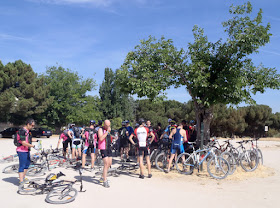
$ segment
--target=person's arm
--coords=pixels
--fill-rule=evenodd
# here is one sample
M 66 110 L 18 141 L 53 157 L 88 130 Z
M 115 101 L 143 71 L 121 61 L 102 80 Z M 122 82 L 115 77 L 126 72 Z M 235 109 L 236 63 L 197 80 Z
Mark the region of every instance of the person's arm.
M 111 130 L 110 126 L 106 131 L 107 132 L 103 133 L 103 128 L 99 128 L 98 133 L 99 140 L 102 141 L 105 139 L 110 132 Z
M 39 142 L 39 140 L 35 138 L 32 138 L 32 142 Z
M 155 136 L 153 132 L 150 132 L 150 134 L 152 137 L 150 143 L 152 143 L 155 138 Z
M 133 136 L 135 135 L 131 134 L 129 138 L 129 141 L 134 145 L 136 145 L 134 141 L 133 140 Z
M 174 128 L 171 132 L 169 136 L 169 139 L 173 139 L 173 135 L 176 133 L 176 129 Z
M 186 131 L 182 129 L 183 131 L 183 142 L 187 142 L 188 141 Z
M 69 129 L 67 133 L 68 135 L 68 137 L 72 139 L 71 131 Z
M 22 145 L 28 147 L 34 147 L 36 146 L 28 143 L 29 142 L 23 141 L 22 141 Z

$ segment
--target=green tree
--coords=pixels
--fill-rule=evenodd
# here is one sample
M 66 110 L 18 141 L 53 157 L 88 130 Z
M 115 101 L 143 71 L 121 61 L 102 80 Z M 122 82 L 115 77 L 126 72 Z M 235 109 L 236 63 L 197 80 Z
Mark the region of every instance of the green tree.
M 54 98 L 54 100 L 47 110 L 42 116 L 42 123 L 47 123 L 48 126 L 53 126 L 59 129 L 61 126 L 71 122 L 78 122 L 79 125 L 86 121 L 81 117 L 88 113 L 89 116 L 97 112 L 94 108 L 92 109 L 88 109 L 89 106 L 93 106 L 94 98 L 90 98 L 86 96 L 86 92 L 93 90 L 96 85 L 94 80 L 90 78 L 84 79 L 79 76 L 77 72 L 73 72 L 60 66 L 58 67 L 53 66 L 48 68 L 45 75 L 41 75 L 46 79 L 46 84 L 50 86 L 49 96 Z M 99 114 L 96 115 L 98 118 Z
M 178 87 L 184 86 L 192 98 L 195 108 L 198 133 L 198 138 L 201 138 L 200 133 L 201 123 L 204 122 L 204 139 L 210 138 L 210 124 L 213 117 L 213 106 L 216 104 L 238 104 L 242 102 L 249 103 L 255 103 L 251 96 L 257 92 L 264 93 L 266 88 L 276 89 L 280 89 L 280 76 L 274 68 L 267 68 L 262 65 L 254 66 L 253 62 L 249 56 L 254 53 L 257 53 L 259 48 L 269 42 L 271 34 L 269 33 L 270 25 L 266 25 L 262 24 L 262 12 L 261 8 L 255 17 L 252 17 L 252 6 L 249 2 L 240 6 L 231 6 L 229 13 L 234 16 L 229 20 L 222 23 L 229 38 L 224 41 L 221 39 L 215 42 L 209 42 L 207 37 L 204 33 L 203 29 L 194 26 L 193 30 L 194 38 L 194 42 L 188 44 L 188 49 L 186 52 L 182 49 L 178 50 L 173 44 L 172 40 L 166 40 L 163 36 L 159 41 L 151 37 L 147 40 L 142 40 L 140 45 L 136 46 L 134 51 L 129 52 L 122 67 L 122 70 L 118 72 L 118 81 L 122 88 L 128 92 L 133 94 L 137 94 L 141 97 L 146 96 L 150 98 L 154 98 L 162 92 L 172 86 Z
M 39 115 L 45 111 L 52 101 L 52 97 L 48 97 L 49 86 L 45 84 L 45 81 L 43 77 L 38 77 L 36 73 L 33 70 L 30 65 L 24 63 L 20 60 L 13 63 L 9 63 L 4 66 L 0 60 L 0 116 L 2 121 L 9 121 L 15 124 L 22 124 L 27 117 L 32 117 L 34 118 Z
M 104 117 L 104 119 L 113 119 L 118 117 L 122 119 L 125 119 L 132 120 L 134 116 L 133 117 L 133 112 L 134 100 L 128 94 L 123 92 L 118 85 L 117 86 L 115 81 L 116 77 L 116 73 L 113 70 L 109 68 L 105 68 L 104 77 L 104 79 L 100 87 L 99 92 L 100 98 L 102 103 L 101 108 L 100 108 L 103 113 Z

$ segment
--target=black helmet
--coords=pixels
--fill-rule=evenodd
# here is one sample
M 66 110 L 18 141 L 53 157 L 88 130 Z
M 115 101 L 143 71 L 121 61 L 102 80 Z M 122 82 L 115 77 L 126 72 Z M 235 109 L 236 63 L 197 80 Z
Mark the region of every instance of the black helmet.
M 122 121 L 122 126 L 125 126 L 126 125 L 126 121 Z
M 138 122 L 139 124 L 140 125 L 146 122 L 145 121 L 143 118 L 140 118 Z
M 91 125 L 96 123 L 95 120 L 90 120 L 89 124 Z
M 102 125 L 103 121 L 101 120 L 99 120 L 98 123 L 98 125 Z

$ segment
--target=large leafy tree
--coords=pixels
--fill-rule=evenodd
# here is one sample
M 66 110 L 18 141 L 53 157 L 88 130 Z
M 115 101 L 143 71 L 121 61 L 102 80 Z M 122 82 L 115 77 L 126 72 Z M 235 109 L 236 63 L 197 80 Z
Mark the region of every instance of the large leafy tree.
M 62 66 L 57 67 L 53 66 L 48 68 L 45 75 L 41 76 L 46 79 L 46 84 L 50 85 L 50 89 L 49 96 L 54 98 L 54 100 L 47 110 L 42 116 L 42 123 L 46 124 L 49 126 L 54 126 L 59 128 L 60 126 L 65 125 L 70 122 L 75 122 L 81 125 L 84 121 L 81 117 L 86 114 L 91 115 L 96 112 L 94 108 L 90 112 L 86 113 L 88 106 L 92 106 L 94 101 L 86 96 L 86 92 L 93 90 L 95 86 L 95 82 L 92 78 L 84 79 L 79 76 L 77 72 L 74 72 L 68 69 L 64 69 Z M 101 116 L 98 113 L 97 117 Z
M 100 87 L 99 92 L 100 98 L 102 102 L 102 105 L 100 106 L 104 116 L 104 119 L 111 119 L 118 118 L 118 117 L 122 119 L 129 119 L 129 120 L 133 119 L 133 111 L 134 101 L 126 92 L 122 91 L 115 81 L 116 79 L 116 74 L 113 70 L 109 68 L 105 68 L 104 75 L 104 79 Z
M 163 36 L 159 41 L 152 37 L 146 40 L 142 40 L 140 45 L 136 46 L 134 51 L 129 52 L 122 67 L 122 70 L 118 72 L 118 81 L 125 91 L 136 94 L 141 97 L 146 96 L 150 98 L 154 98 L 171 86 L 179 87 L 184 86 L 194 102 L 198 132 L 197 137 L 201 138 L 200 134 L 201 124 L 204 123 L 204 139 L 210 137 L 210 124 L 213 117 L 213 106 L 216 104 L 238 104 L 242 102 L 249 103 L 255 103 L 251 96 L 257 92 L 264 93 L 266 88 L 279 89 L 280 85 L 280 76 L 274 68 L 267 68 L 262 65 L 256 66 L 254 65 L 250 55 L 257 52 L 259 48 L 269 42 L 271 34 L 269 33 L 270 25 L 266 25 L 262 23 L 262 10 L 260 9 L 255 18 L 252 13 L 252 4 L 249 2 L 246 4 L 230 8 L 229 12 L 233 17 L 229 20 L 222 23 L 228 36 L 227 40 L 219 40 L 215 42 L 210 42 L 202 29 L 194 26 L 193 30 L 194 38 L 194 42 L 188 44 L 188 48 L 186 52 L 182 49 L 178 50 L 173 44 L 172 40 L 166 40 Z
M 13 63 L 9 63 L 4 66 L 0 61 L 0 117 L 2 121 L 9 121 L 15 124 L 22 124 L 27 117 L 35 117 L 39 115 L 45 111 L 52 101 L 52 97 L 48 97 L 49 86 L 45 84 L 45 81 L 43 77 L 39 78 L 33 70 L 30 65 L 26 64 L 20 60 Z

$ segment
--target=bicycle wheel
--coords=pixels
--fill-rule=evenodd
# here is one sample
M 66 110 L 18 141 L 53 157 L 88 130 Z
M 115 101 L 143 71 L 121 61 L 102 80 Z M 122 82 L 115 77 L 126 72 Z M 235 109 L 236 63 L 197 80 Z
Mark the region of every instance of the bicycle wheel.
M 212 177 L 216 179 L 223 179 L 227 177 L 229 173 L 230 167 L 229 163 L 223 158 L 221 157 L 212 157 L 207 164 L 207 170 L 211 177 Z
M 154 166 L 156 157 L 160 151 L 161 150 L 155 149 L 154 149 L 151 154 L 150 157 L 151 166 Z
M 263 165 L 263 155 L 261 150 L 259 149 L 257 149 L 258 158 L 259 162 L 259 164 Z
M 245 171 L 250 172 L 254 171 L 257 168 L 258 164 L 259 160 L 258 162 L 258 157 L 256 153 L 254 152 L 256 151 L 248 151 L 246 152 L 241 155 L 240 162 L 241 166 Z
M 232 175 L 235 171 L 237 166 L 236 161 L 233 155 L 229 152 L 223 152 L 221 155 L 221 157 L 228 161 L 228 162 L 230 166 L 229 175 Z
M 187 175 L 191 175 L 193 173 L 194 167 L 194 160 L 192 156 L 191 158 L 191 155 L 187 153 L 183 153 L 181 154 L 177 157 L 176 164 L 176 168 L 179 173 Z
M 47 195 L 45 201 L 52 204 L 65 204 L 74 201 L 78 193 L 78 191 L 70 186 L 69 186 L 65 188 L 58 188 L 54 189 L 50 192 Z
M 26 173 L 26 175 L 31 177 L 34 176 L 44 175 L 47 170 L 48 170 L 46 166 L 35 166 L 33 167 L 28 169 Z
M 168 167 L 168 164 L 167 155 L 163 152 L 159 154 L 158 155 L 155 160 L 155 163 L 158 170 L 163 171 Z
M 24 187 L 24 186 L 19 189 L 18 192 L 20 194 L 30 194 L 30 195 L 34 194 L 38 191 L 41 191 L 37 189 L 33 184 L 30 184 L 26 187 Z
M 14 165 L 10 165 L 6 167 L 2 170 L 2 173 L 10 174 L 13 173 L 18 173 L 19 168 L 19 164 L 12 164 Z

